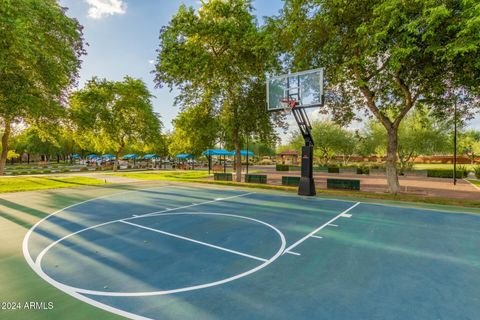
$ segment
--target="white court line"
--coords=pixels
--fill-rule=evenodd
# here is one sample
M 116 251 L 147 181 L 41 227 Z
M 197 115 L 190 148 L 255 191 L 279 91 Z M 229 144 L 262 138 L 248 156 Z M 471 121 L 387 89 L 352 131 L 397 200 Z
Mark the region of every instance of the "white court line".
M 300 256 L 301 254 L 296 252 L 290 251 L 286 251 L 285 249 L 284 253 L 292 254 L 293 255 Z
M 281 244 L 277 252 L 270 259 L 254 268 L 228 278 L 204 284 L 196 285 L 189 287 L 159 291 L 137 292 L 113 292 L 99 291 L 73 287 L 57 281 L 48 276 L 41 268 L 41 260 L 36 263 L 39 267 L 39 270 L 34 269 L 42 278 L 57 288 L 68 293 L 72 292 L 76 294 L 84 294 L 106 296 L 120 296 L 124 297 L 131 296 L 146 296 L 163 295 L 189 291 L 202 289 L 219 285 L 226 283 L 245 277 L 266 267 L 282 255 L 286 246 L 285 238 L 282 232 L 275 227 L 263 221 L 248 217 L 231 214 L 198 212 L 185 213 L 164 213 L 160 215 L 204 215 L 225 216 L 244 219 L 262 224 L 274 230 L 280 238 Z M 120 218 L 117 222 L 121 220 Z
M 146 317 L 145 317 L 122 310 L 100 302 L 96 300 L 87 297 L 75 291 L 68 288 L 47 276 L 36 262 L 30 255 L 28 242 L 33 231 L 43 222 L 55 215 L 66 210 L 80 205 L 86 203 L 105 198 L 111 198 L 119 195 L 150 190 L 168 188 L 177 188 L 181 190 L 191 190 L 191 188 L 184 188 L 174 185 L 166 185 L 162 186 L 157 186 L 120 192 L 104 195 L 94 198 L 89 199 L 67 206 L 52 213 L 39 220 L 35 225 L 30 228 L 23 239 L 22 250 L 24 257 L 30 267 L 43 279 L 55 287 L 63 291 L 79 300 L 87 303 L 96 307 L 121 316 L 132 319 L 140 320 L 151 319 Z M 282 241 L 282 249 L 284 248 L 285 240 L 282 233 L 281 237 Z M 182 207 L 178 208 L 165 210 L 167 211 L 184 208 Z M 227 200 L 230 198 L 224 198 L 219 200 Z M 221 189 L 210 188 L 214 190 L 219 190 Z M 204 203 L 209 203 L 214 201 L 208 201 Z M 85 228 L 89 230 L 93 228 Z M 71 234 L 64 238 L 71 236 Z M 265 263 L 266 266 L 269 263 Z M 276 260 L 277 256 L 274 257 Z
M 328 224 L 328 226 L 334 227 L 338 227 L 338 225 L 334 224 Z
M 344 211 L 327 222 L 311 232 L 304 237 L 299 240 L 284 250 L 284 253 L 290 251 L 297 246 L 316 233 L 339 218 L 342 217 L 343 214 L 347 213 L 354 208 L 360 204 L 362 202 L 358 202 Z
M 121 220 L 117 222 L 119 222 L 130 225 L 140 228 L 159 233 L 165 235 L 184 240 L 192 242 L 209 247 L 220 250 L 228 252 L 260 261 L 265 262 L 268 260 L 263 258 L 262 258 L 244 253 L 215 245 L 200 241 L 186 237 L 175 234 L 160 230 L 133 223 L 123 220 Z
M 147 217 L 153 215 L 157 215 L 168 212 L 181 209 L 197 206 L 214 202 L 217 202 L 214 200 L 210 200 L 212 201 L 208 201 L 194 205 L 189 205 L 175 208 L 166 210 L 159 211 L 141 215 L 137 215 L 136 217 L 132 217 L 120 219 L 113 220 L 102 223 L 89 227 L 79 230 L 73 233 L 67 235 L 59 239 L 52 243 L 48 246 L 38 255 L 36 260 L 34 264 L 39 266 L 39 263 L 43 257 L 44 254 L 52 247 L 70 237 L 83 232 L 89 230 L 108 225 L 112 224 L 116 222 L 136 219 L 143 217 Z M 225 198 L 222 200 L 226 200 L 251 194 L 255 193 L 253 192 L 248 193 Z
M 206 204 L 220 201 L 227 200 L 239 197 L 247 196 L 248 195 L 255 194 L 255 192 L 248 192 L 250 193 L 246 193 L 229 197 L 223 198 L 219 198 L 212 200 L 199 203 L 196 203 L 189 205 L 173 208 L 170 209 L 168 208 L 164 210 L 153 212 L 147 214 L 139 215 L 136 217 L 143 217 L 154 216 L 158 214 L 167 212 L 175 210 L 183 209 L 192 207 Z M 128 220 L 132 218 L 126 218 L 128 219 L 124 219 L 124 220 Z
M 321 239 L 323 239 L 323 237 L 321 236 L 312 235 L 311 237 Z

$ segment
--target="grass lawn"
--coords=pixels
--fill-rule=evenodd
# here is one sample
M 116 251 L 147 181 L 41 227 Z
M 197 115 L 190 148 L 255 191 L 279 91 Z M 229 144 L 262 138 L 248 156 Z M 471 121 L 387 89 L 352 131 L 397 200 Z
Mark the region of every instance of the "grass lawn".
M 208 178 L 208 171 L 197 171 L 194 170 L 190 171 L 166 171 L 144 172 L 137 172 L 115 173 L 111 175 L 118 176 L 135 179 L 148 180 L 167 180 L 172 181 L 181 180 L 179 181 Z
M 414 164 L 414 169 L 419 170 L 433 170 L 442 169 L 449 170 L 453 170 L 453 164 Z M 465 167 L 469 170 L 473 171 L 473 168 L 479 165 L 463 164 L 457 164 L 457 170 L 461 167 Z
M 479 187 L 480 187 L 480 180 L 476 180 L 470 179 L 472 180 L 468 180 L 469 182 Z
M 64 188 L 68 188 L 86 185 L 96 185 L 105 184 L 104 180 L 86 177 L 50 177 L 8 177 L 0 178 L 0 192 L 10 192 L 25 191 L 49 189 Z

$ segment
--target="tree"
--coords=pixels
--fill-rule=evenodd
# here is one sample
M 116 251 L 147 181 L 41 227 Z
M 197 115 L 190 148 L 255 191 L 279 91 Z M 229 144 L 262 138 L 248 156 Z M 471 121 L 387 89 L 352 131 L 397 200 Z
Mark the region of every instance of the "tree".
M 480 156 L 480 131 L 469 130 L 461 134 L 459 138 L 459 148 L 461 152 L 469 157 L 471 164 L 475 163 L 476 158 Z
M 4 0 L 0 6 L 0 123 L 3 127 L 2 142 L 2 152 L 0 158 L 0 174 L 4 173 L 10 135 L 12 130 L 12 125 L 19 122 L 35 123 L 41 121 L 54 120 L 62 115 L 62 105 L 67 94 L 67 90 L 74 84 L 80 65 L 80 56 L 84 54 L 82 28 L 77 20 L 69 18 L 65 14 L 66 9 L 61 7 L 56 0 L 37 1 L 33 0 Z
M 357 140 L 354 133 L 346 129 L 331 121 L 312 121 L 312 136 L 315 142 L 314 149 L 314 154 L 321 159 L 322 165 L 328 165 L 335 156 L 342 156 L 343 164 L 347 165 L 352 155 L 356 153 Z M 290 139 L 289 144 L 290 148 L 298 150 L 303 144 L 303 138 L 297 130 Z
M 12 144 L 12 146 L 17 153 L 27 153 L 30 158 L 30 154 L 37 154 L 42 155 L 44 160 L 48 161 L 51 155 L 56 154 L 60 152 L 60 146 L 57 141 L 59 137 L 53 137 L 56 135 L 49 134 L 45 134 L 43 129 L 41 129 L 35 126 L 30 126 L 30 127 L 21 132 L 16 138 Z
M 409 113 L 401 124 L 398 130 L 398 141 L 397 156 L 401 171 L 407 169 L 413 160 L 420 155 L 430 155 L 449 152 L 451 149 L 451 145 L 449 133 L 450 130 L 448 122 L 438 120 L 424 108 L 418 108 Z M 372 119 L 366 124 L 366 129 L 363 133 L 363 141 L 362 148 L 366 149 L 362 152 L 367 155 L 375 154 L 379 157 L 383 157 L 386 153 L 386 142 L 388 138 L 386 130 L 379 122 Z
M 258 134 L 263 137 L 271 137 L 273 133 L 273 126 L 271 118 L 265 111 L 265 73 L 273 57 L 265 35 L 259 28 L 252 13 L 251 0 L 213 0 L 203 2 L 198 11 L 182 5 L 167 26 L 162 27 L 160 34 L 160 43 L 156 66 L 156 83 L 158 87 L 167 85 L 171 88 L 177 87 L 181 92 L 176 102 L 186 109 L 202 104 L 208 107 L 224 128 L 223 132 L 227 145 L 232 145 L 236 151 L 237 181 L 241 180 L 241 156 L 240 152 L 245 134 Z
M 178 116 L 172 121 L 175 128 L 172 137 L 172 141 L 169 147 L 171 154 L 188 153 L 198 156 L 204 151 L 214 146 L 219 134 L 220 129 L 218 121 L 212 114 L 211 108 L 201 104 L 189 108 L 178 114 Z
M 387 151 L 386 168 L 388 185 L 391 193 L 397 193 L 399 189 L 397 169 L 398 130 L 406 114 L 420 103 L 441 111 L 452 106 L 452 99 L 446 99 L 449 95 L 470 101 L 470 110 L 478 106 L 478 99 L 473 98 L 479 92 L 480 58 L 480 34 L 477 20 L 480 8 L 475 0 L 458 1 L 376 0 L 286 0 L 282 17 L 270 21 L 271 28 L 279 30 L 281 47 L 287 52 L 287 61 L 296 69 L 327 67 L 329 97 L 327 102 L 336 117 L 346 121 L 350 120 L 354 114 L 353 109 L 368 111 L 383 125 L 387 132 Z
M 115 82 L 94 78 L 88 82 L 84 88 L 71 95 L 69 111 L 72 126 L 75 130 L 77 141 L 84 149 L 97 150 L 105 153 L 110 152 L 114 153 L 116 157 L 114 172 L 117 168 L 120 154 L 129 146 L 141 143 L 147 144 L 157 139 L 160 134 L 161 123 L 158 115 L 154 113 L 151 101 L 151 95 L 143 81 L 126 76 L 122 82 Z

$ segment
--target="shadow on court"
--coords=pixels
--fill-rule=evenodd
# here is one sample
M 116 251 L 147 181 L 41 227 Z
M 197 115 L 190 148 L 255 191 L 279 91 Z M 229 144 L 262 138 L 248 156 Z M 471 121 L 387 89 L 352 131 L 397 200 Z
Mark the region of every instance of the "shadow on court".
M 27 240 L 30 258 L 37 263 L 32 268 L 46 281 L 79 299 L 123 316 L 157 319 L 441 319 L 474 319 L 480 312 L 480 216 L 430 210 L 315 198 L 305 198 L 277 192 L 229 190 L 204 187 L 166 186 L 114 195 L 86 202 L 62 211 L 41 223 Z M 20 206 L 0 202 L 17 210 L 28 210 Z

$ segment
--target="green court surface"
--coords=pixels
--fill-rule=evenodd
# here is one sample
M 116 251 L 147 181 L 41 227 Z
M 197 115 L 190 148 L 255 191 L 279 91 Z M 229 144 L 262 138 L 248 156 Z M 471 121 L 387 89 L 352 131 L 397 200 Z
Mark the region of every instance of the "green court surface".
M 124 191 L 78 203 L 42 219 L 26 233 L 22 248 L 25 259 L 37 276 L 76 299 L 114 314 L 135 319 L 426 319 L 478 319 L 480 311 L 480 215 L 309 197 L 302 197 L 289 193 L 219 188 L 208 186 L 172 185 L 138 190 Z M 72 315 L 82 310 L 68 310 Z

